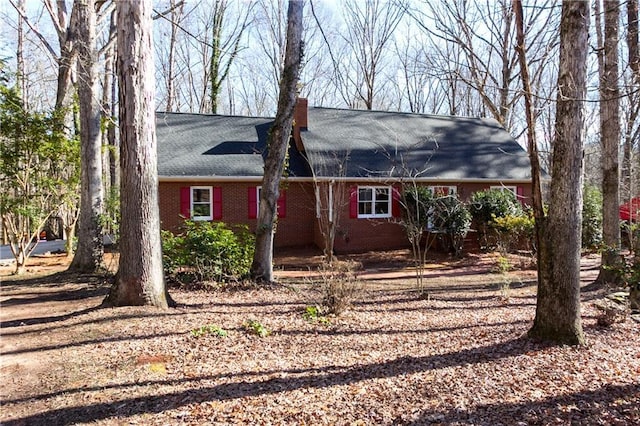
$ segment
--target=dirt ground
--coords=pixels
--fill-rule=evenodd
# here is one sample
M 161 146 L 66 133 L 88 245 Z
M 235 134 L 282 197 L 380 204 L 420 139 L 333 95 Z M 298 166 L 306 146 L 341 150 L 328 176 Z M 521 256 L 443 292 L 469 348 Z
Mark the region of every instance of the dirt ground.
M 3 425 L 138 424 L 331 424 L 348 425 L 383 424 L 640 424 L 640 323 L 629 320 L 606 327 L 598 326 L 600 291 L 583 291 L 582 315 L 587 344 L 579 348 L 548 345 L 525 338 L 535 315 L 535 271 L 527 268 L 528 258 L 510 258 L 518 269 L 505 274 L 495 273 L 496 254 L 476 255 L 457 260 L 442 255 L 428 265 L 424 286 L 429 298 L 419 298 L 407 250 L 343 257 L 360 265 L 357 294 L 352 308 L 339 317 L 305 317 L 306 307 L 315 305 L 323 299 L 314 278 L 321 258 L 316 251 L 299 250 L 281 253 L 275 260 L 276 275 L 284 285 L 267 289 L 249 288 L 208 292 L 171 288 L 179 307 L 165 311 L 147 307 L 98 308 L 110 285 L 110 276 L 81 276 L 64 273 L 69 261 L 61 255 L 32 258 L 26 277 L 10 277 L 11 268 L 1 267 L 0 421 Z M 583 259 L 582 282 L 584 288 L 597 276 L 598 257 L 587 256 Z M 115 271 L 118 256 L 107 255 L 107 266 Z M 263 338 L 253 333 L 255 323 L 268 331 Z

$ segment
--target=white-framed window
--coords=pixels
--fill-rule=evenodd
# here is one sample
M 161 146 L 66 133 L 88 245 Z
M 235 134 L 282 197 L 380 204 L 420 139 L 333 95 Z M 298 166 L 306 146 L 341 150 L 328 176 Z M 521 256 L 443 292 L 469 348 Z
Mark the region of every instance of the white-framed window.
M 493 190 L 509 191 L 513 193 L 513 194 L 517 196 L 517 187 L 515 186 L 495 185 L 497 186 L 491 186 L 490 189 Z
M 387 218 L 392 216 L 392 186 L 359 186 L 357 196 L 358 218 Z
M 261 200 L 262 187 L 260 185 L 255 187 L 248 187 L 249 193 L 249 204 L 248 208 L 249 212 L 249 219 L 256 219 L 258 216 L 259 208 Z M 281 189 L 277 202 L 276 206 L 278 217 L 282 219 L 286 217 L 286 189 Z
M 432 195 L 437 196 L 449 196 L 457 194 L 457 186 L 429 186 L 428 189 L 431 193 Z
M 191 189 L 191 203 L 190 210 L 192 213 L 191 218 L 194 220 L 213 220 L 213 188 L 210 186 L 193 186 Z

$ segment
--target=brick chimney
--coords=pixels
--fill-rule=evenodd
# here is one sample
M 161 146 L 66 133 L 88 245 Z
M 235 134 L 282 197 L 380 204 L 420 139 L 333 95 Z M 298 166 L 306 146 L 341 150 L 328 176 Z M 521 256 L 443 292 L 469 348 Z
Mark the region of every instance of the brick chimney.
M 308 98 L 297 98 L 296 104 L 294 110 L 294 118 L 293 135 L 296 147 L 300 152 L 304 151 L 304 147 L 302 141 L 301 135 L 301 131 L 306 131 L 308 127 Z

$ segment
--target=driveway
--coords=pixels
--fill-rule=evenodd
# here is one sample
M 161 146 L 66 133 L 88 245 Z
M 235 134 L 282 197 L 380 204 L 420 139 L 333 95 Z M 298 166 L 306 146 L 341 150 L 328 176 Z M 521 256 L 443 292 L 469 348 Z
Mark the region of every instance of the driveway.
M 35 255 L 55 252 L 64 251 L 65 240 L 59 240 L 49 241 L 41 240 L 37 245 L 32 254 Z M 9 245 L 0 245 L 0 263 L 11 263 L 15 261 Z

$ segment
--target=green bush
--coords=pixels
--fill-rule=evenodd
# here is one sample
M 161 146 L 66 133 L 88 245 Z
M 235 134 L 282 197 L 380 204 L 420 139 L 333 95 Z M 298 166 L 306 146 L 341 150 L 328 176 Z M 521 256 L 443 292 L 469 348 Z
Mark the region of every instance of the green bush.
M 435 197 L 433 212 L 433 227 L 441 232 L 441 240 L 444 249 L 452 251 L 458 256 L 462 254 L 463 242 L 471 226 L 471 214 L 463 202 L 462 202 L 455 196 Z
M 253 257 L 255 239 L 246 226 L 238 226 L 232 229 L 222 222 L 195 222 L 187 219 L 184 224 L 184 231 L 177 235 L 166 231 L 162 233 L 163 251 L 163 265 L 167 274 L 172 275 L 178 272 L 193 276 L 196 281 L 207 281 L 226 282 L 236 279 L 240 279 L 248 275 Z
M 582 247 L 586 249 L 594 250 L 600 247 L 602 240 L 602 193 L 598 187 L 591 185 L 585 185 L 583 192 L 582 229 Z
M 496 189 L 490 189 L 476 192 L 472 196 L 469 203 L 469 209 L 473 219 L 478 229 L 478 236 L 482 247 L 486 249 L 492 248 L 496 246 L 497 242 L 493 226 L 496 219 L 511 216 L 518 217 L 523 216 L 523 209 L 516 197 L 511 191 Z
M 535 220 L 532 211 L 515 216 L 511 215 L 494 218 L 493 222 L 490 226 L 496 231 L 498 249 L 504 253 L 512 252 L 512 250 L 525 245 L 529 251 L 535 251 L 533 244 L 535 240 Z

